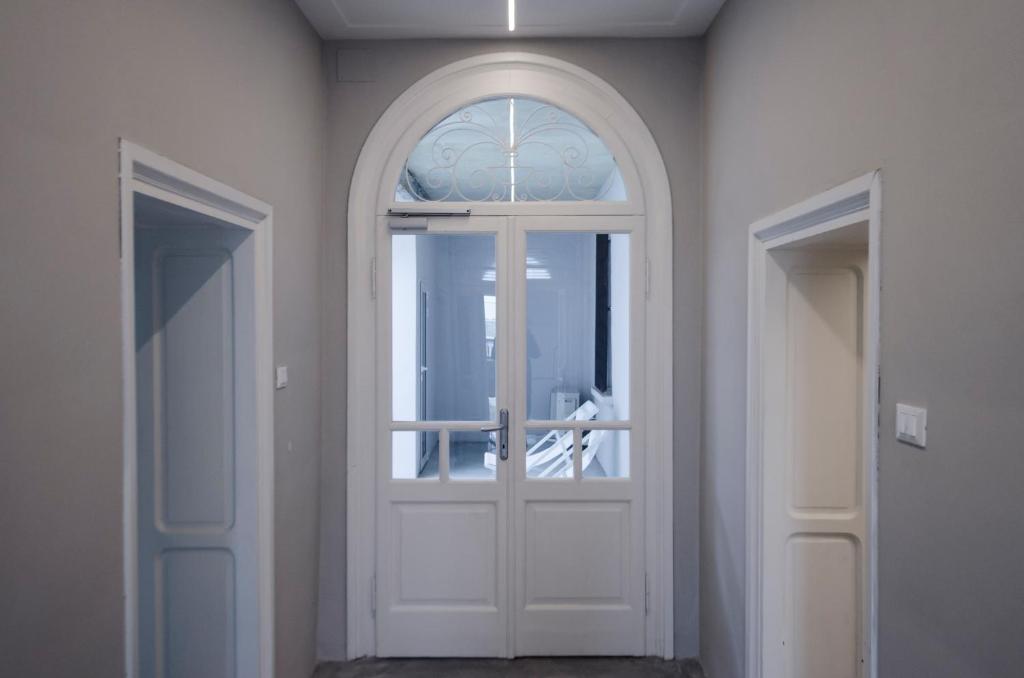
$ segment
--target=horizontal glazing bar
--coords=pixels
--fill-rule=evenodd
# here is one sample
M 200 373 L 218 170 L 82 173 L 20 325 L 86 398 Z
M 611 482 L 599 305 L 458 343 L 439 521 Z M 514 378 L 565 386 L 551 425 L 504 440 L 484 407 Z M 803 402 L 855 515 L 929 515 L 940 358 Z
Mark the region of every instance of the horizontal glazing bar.
M 482 420 L 480 421 L 392 421 L 389 426 L 390 430 L 399 431 L 438 431 L 442 430 L 463 431 L 478 430 L 483 427 L 493 426 L 497 425 L 495 421 Z

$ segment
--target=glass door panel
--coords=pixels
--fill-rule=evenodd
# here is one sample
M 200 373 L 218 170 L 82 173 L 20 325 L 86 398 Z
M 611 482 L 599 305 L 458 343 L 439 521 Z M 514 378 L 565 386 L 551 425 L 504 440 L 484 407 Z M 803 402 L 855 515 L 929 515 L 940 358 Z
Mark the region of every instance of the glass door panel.
M 392 419 L 396 422 L 493 422 L 497 416 L 497 372 L 498 346 L 496 241 L 494 234 L 438 233 L 396 233 L 391 236 Z M 392 477 L 397 479 L 420 478 L 439 478 L 447 454 L 448 476 L 454 479 L 495 479 L 497 467 L 493 460 L 496 436 L 472 430 L 450 430 L 447 438 L 438 431 L 452 426 L 394 432 L 392 450 Z
M 577 446 L 570 435 L 555 439 L 568 463 L 580 449 L 582 478 L 629 477 L 629 431 L 604 431 L 598 421 L 627 422 L 630 417 L 630 237 L 629 233 L 541 232 L 526 233 L 525 264 L 526 313 L 525 340 L 525 385 L 526 421 L 531 422 L 573 422 L 572 430 L 579 431 Z M 532 442 L 532 430 L 527 431 L 526 477 L 580 477 L 571 466 L 544 473 L 552 454 L 546 435 Z
M 636 221 L 630 219 L 521 217 L 516 219 L 516 314 L 515 318 L 517 407 L 513 491 L 515 569 L 515 654 L 520 655 L 567 654 L 591 655 L 643 653 L 644 607 L 642 449 L 636 415 L 643 414 L 632 382 L 634 345 L 641 346 L 636 321 L 643 308 L 637 251 L 643 241 L 635 236 Z
M 392 416 L 395 421 L 491 421 L 494 417 L 497 345 L 495 237 L 489 234 L 416 233 L 392 235 L 392 371 L 393 379 Z
M 507 332 L 509 312 L 507 280 L 507 218 L 430 216 L 421 230 L 402 230 L 409 227 L 382 217 L 378 240 L 378 333 L 386 359 L 379 367 L 381 388 L 380 427 L 382 443 L 378 459 L 376 589 L 377 655 L 382 656 L 505 656 L 508 652 L 509 473 L 500 453 L 501 431 L 481 431 L 495 428 L 508 404 Z

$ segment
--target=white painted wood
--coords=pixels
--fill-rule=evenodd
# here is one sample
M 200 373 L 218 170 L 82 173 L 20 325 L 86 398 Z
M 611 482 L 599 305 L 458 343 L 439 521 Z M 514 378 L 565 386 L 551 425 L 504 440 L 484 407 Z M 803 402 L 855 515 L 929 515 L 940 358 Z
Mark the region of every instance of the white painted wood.
M 651 416 L 640 379 L 632 378 L 629 389 L 630 419 L 616 422 L 616 428 L 630 431 L 629 478 L 583 479 L 583 455 L 574 455 L 571 479 L 531 478 L 527 473 L 525 430 L 571 430 L 576 450 L 582 447 L 584 430 L 611 422 L 527 420 L 525 323 L 527 316 L 527 237 L 545 231 L 610 232 L 630 234 L 630 293 L 629 354 L 631 375 L 643 374 L 646 360 L 637 347 L 644 346 L 645 320 L 644 288 L 645 220 L 638 217 L 525 217 L 515 218 L 515 265 L 514 316 L 520 340 L 513 345 L 516 394 L 512 417 L 513 434 L 511 439 L 513 479 L 515 655 L 524 656 L 547 655 L 648 655 L 645 633 L 644 472 L 649 449 L 644 442 L 645 422 Z
M 149 227 L 136 231 L 136 280 L 138 405 L 139 571 L 140 675 L 166 676 L 258 674 L 259 651 L 258 542 L 245 536 L 255 532 L 258 470 L 255 448 L 255 416 L 252 330 L 254 299 L 251 231 L 209 225 L 196 227 Z M 146 216 L 137 206 L 136 221 Z
M 876 512 L 878 316 L 879 175 L 876 171 L 755 224 L 751 228 L 749 274 L 748 416 L 747 675 L 752 678 L 790 676 L 874 676 L 877 596 L 876 555 Z M 842 205 L 859 205 L 852 213 Z
M 763 328 L 764 365 L 763 524 L 763 609 L 764 677 L 769 678 L 809 678 L 826 674 L 840 678 L 862 678 L 866 658 L 867 600 L 867 457 L 862 414 L 870 371 L 863 367 L 866 260 L 866 247 L 852 250 L 773 250 L 766 263 L 766 311 Z
M 634 216 L 643 225 L 644 243 L 634 242 L 633 275 L 638 277 L 637 289 L 644 289 L 643 271 L 650 270 L 650 291 L 643 303 L 635 302 L 636 318 L 642 317 L 643 331 L 635 335 L 633 355 L 659 357 L 636 364 L 634 410 L 646 413 L 642 421 L 633 422 L 633 446 L 641 445 L 643 464 L 631 470 L 643 499 L 643 508 L 630 513 L 630 521 L 638 521 L 629 537 L 650 580 L 650 614 L 643 628 L 643 653 L 672 657 L 672 373 L 663 366 L 671 363 L 671 202 L 665 169 L 656 145 L 638 115 L 616 91 L 594 75 L 560 60 L 516 52 L 478 56 L 446 66 L 416 83 L 391 105 L 371 132 L 357 162 L 350 193 L 349 218 L 349 356 L 360 356 L 349 363 L 348 500 L 348 653 L 353 658 L 379 652 L 373 613 L 373 584 L 378 562 L 376 525 L 384 523 L 378 492 L 382 400 L 377 384 L 388 384 L 389 375 L 380 373 L 379 365 L 387 365 L 378 336 L 376 301 L 388 295 L 375 293 L 388 276 L 375 272 L 383 260 L 379 236 L 383 217 L 392 203 L 399 170 L 410 148 L 435 121 L 471 100 L 508 94 L 539 97 L 576 115 L 600 135 L 616 157 L 631 199 L 623 203 L 598 203 L 569 205 L 525 203 L 474 206 L 474 214 L 518 217 L 550 215 L 565 218 L 574 214 Z M 612 219 L 595 219 L 607 230 Z M 507 645 L 511 649 L 513 628 L 509 630 Z
M 127 141 L 121 141 L 122 324 L 124 387 L 124 485 L 125 655 L 127 675 L 273 675 L 273 461 L 271 244 L 272 210 L 267 205 Z M 199 228 L 189 228 L 185 218 L 163 228 L 136 222 L 137 201 L 155 198 L 171 212 L 195 215 Z M 136 352 L 136 325 L 153 335 Z M 137 282 L 144 315 L 136 318 Z
M 527 421 L 525 388 L 526 244 L 529 233 L 556 231 L 628 233 L 631 237 L 632 307 L 629 336 L 631 346 L 643 345 L 643 219 L 632 217 L 472 217 L 468 219 L 428 218 L 426 233 L 488 233 L 496 242 L 499 365 L 496 409 L 511 409 L 511 463 L 498 462 L 496 481 L 450 482 L 446 461 L 448 433 L 453 430 L 476 430 L 489 422 L 393 422 L 390 388 L 379 388 L 380 439 L 385 449 L 393 431 L 441 430 L 440 471 L 438 480 L 396 480 L 387 448 L 378 453 L 376 609 L 378 656 L 636 655 L 645 654 L 643 523 L 644 402 L 636 379 L 630 384 L 634 415 L 628 420 L 598 423 L 589 420 Z M 583 455 L 573 455 L 572 480 L 526 478 L 524 430 L 559 426 L 572 432 L 576 450 L 583 445 L 583 431 L 604 426 L 631 434 L 630 478 L 582 481 Z M 393 347 L 392 232 L 380 217 L 378 307 L 379 384 L 392 384 Z M 631 370 L 635 375 L 643 363 L 640 351 L 630 350 Z M 508 645 L 510 617 L 514 617 L 513 646 Z M 508 494 L 514 495 L 514 515 L 509 511 Z M 511 605 L 510 590 L 518 593 Z
M 377 219 L 378 283 L 377 322 L 379 387 L 366 390 L 378 397 L 378 442 L 376 485 L 377 513 L 376 560 L 376 655 L 381 656 L 508 656 L 508 498 L 510 477 L 505 463 L 498 466 L 495 479 L 478 481 L 452 480 L 448 471 L 448 441 L 451 430 L 477 431 L 492 421 L 392 422 L 392 233 L 384 216 Z M 470 233 L 493 239 L 496 259 L 497 341 L 499 356 L 509 344 L 508 281 L 508 219 L 503 217 L 473 217 L 469 219 L 429 218 L 427 233 Z M 438 479 L 393 479 L 391 444 L 393 431 L 441 431 Z M 496 409 L 510 407 L 507 361 L 498 361 Z M 452 262 L 455 266 L 475 262 Z
M 586 3 L 518 3 L 515 33 L 508 31 L 507 0 L 456 0 L 443 3 L 412 3 L 402 0 L 298 0 L 298 5 L 324 39 L 373 39 L 460 37 L 559 37 L 604 36 L 637 37 L 699 36 L 705 32 L 725 0 L 632 0 L 626 3 L 609 0 L 590 0 Z

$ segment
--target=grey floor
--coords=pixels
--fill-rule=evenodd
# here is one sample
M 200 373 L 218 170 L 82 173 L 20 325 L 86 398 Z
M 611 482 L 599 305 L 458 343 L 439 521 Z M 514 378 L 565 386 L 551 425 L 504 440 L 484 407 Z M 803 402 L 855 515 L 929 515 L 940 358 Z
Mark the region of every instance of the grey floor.
M 650 658 L 520 658 L 512 660 L 474 659 L 396 659 L 384 660 L 372 659 L 338 663 L 320 664 L 313 678 L 432 678 L 438 676 L 454 678 L 667 678 L 704 678 L 704 673 L 696 660 L 667 661 Z

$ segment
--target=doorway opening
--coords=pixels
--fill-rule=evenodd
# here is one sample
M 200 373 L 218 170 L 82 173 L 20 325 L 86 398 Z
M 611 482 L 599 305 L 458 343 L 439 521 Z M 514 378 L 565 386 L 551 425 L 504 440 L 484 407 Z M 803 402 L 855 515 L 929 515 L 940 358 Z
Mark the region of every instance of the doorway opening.
M 880 181 L 875 172 L 755 224 L 751 230 L 750 277 L 748 449 L 748 659 L 751 678 L 800 678 L 825 675 L 847 678 L 869 678 L 874 675 L 875 526 L 878 384 L 879 215 Z
M 349 348 L 348 395 L 348 656 L 672 655 L 672 542 L 671 455 L 672 421 L 671 360 L 671 203 L 664 166 L 649 131 L 623 97 L 590 73 L 555 59 L 520 52 L 473 57 L 430 74 L 397 99 L 374 127 L 355 168 L 349 207 Z
M 122 142 L 122 306 L 125 404 L 124 419 L 126 662 L 128 676 L 271 676 L 273 667 L 272 452 L 270 242 L 270 207 L 127 142 Z

